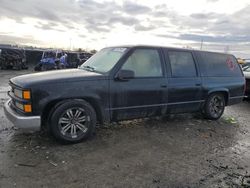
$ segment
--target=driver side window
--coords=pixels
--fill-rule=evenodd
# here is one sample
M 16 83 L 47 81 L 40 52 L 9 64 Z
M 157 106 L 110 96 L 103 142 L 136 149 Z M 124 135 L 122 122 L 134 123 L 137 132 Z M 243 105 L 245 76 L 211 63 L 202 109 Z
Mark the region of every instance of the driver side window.
M 162 69 L 160 57 L 158 51 L 155 49 L 136 49 L 129 57 L 123 65 L 122 68 L 122 70 L 130 70 L 134 71 L 135 75 L 135 77 L 160 77 L 164 74 L 162 74 Z

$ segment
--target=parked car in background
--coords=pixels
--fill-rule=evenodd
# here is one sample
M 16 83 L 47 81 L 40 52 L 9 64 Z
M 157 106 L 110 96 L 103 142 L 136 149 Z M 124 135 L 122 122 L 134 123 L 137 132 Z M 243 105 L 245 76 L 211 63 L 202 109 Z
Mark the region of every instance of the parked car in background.
M 93 55 L 93 54 L 86 52 L 69 52 L 71 51 L 67 52 L 68 56 L 68 60 L 69 68 L 76 68 L 80 66 Z
M 1 49 L 0 58 L 0 68 L 3 69 L 15 69 L 17 70 L 26 69 L 28 68 L 26 60 L 26 56 L 25 51 L 24 49 L 16 48 L 3 48 Z
M 201 112 L 205 118 L 216 120 L 220 118 L 224 111 L 225 106 L 240 103 L 244 97 L 245 78 L 239 65 L 233 55 L 193 50 L 150 46 L 123 46 L 106 48 L 98 52 L 77 69 L 50 71 L 43 74 L 29 74 L 10 79 L 11 90 L 8 92 L 11 99 L 6 102 L 4 106 L 6 116 L 18 127 L 31 130 L 40 130 L 42 126 L 48 125 L 49 129 L 58 140 L 65 142 L 75 143 L 87 138 L 95 131 L 96 122 L 100 123 L 163 115 L 173 113 Z
M 245 63 L 250 63 L 250 59 L 244 59 Z
M 245 60 L 241 58 L 237 58 L 237 62 L 241 65 L 244 65 L 245 64 Z
M 67 58 L 67 54 L 61 50 L 47 50 L 43 52 L 42 57 L 40 61 L 35 67 L 35 71 L 42 71 L 51 70 L 60 69 L 68 67 Z
M 246 81 L 245 95 L 249 98 L 250 96 L 250 66 L 246 67 L 243 71 Z
M 3 59 L 1 55 L 2 51 L 0 48 L 0 67 L 1 69 Z
M 250 62 L 246 62 L 245 64 L 242 64 L 242 69 L 243 71 L 248 68 L 250 67 Z
M 81 65 L 90 58 L 93 54 L 86 52 L 78 52 L 77 55 L 77 66 L 80 66 Z
M 87 59 L 91 57 L 92 55 L 91 53 L 83 52 L 61 51 L 63 50 L 46 50 L 48 51 L 44 51 L 42 57 L 40 61 L 35 67 L 35 71 L 42 71 L 59 69 L 72 68 L 76 68 L 84 63 Z
M 78 63 L 78 52 L 75 52 L 70 51 L 66 52 L 67 54 L 68 69 L 69 68 L 77 68 L 78 66 L 77 61 Z

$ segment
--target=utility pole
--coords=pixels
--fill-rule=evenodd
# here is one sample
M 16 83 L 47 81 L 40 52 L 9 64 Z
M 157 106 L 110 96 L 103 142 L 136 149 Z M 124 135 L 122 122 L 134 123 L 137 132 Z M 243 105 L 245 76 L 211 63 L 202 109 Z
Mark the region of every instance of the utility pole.
M 72 46 L 72 38 L 68 39 L 70 40 L 69 43 L 70 41 L 69 50 L 71 50 Z
M 225 54 L 226 53 L 229 53 L 230 49 L 230 46 L 228 45 L 226 45 L 224 49 Z
M 201 38 L 201 41 L 200 50 L 202 50 L 203 44 L 203 38 Z

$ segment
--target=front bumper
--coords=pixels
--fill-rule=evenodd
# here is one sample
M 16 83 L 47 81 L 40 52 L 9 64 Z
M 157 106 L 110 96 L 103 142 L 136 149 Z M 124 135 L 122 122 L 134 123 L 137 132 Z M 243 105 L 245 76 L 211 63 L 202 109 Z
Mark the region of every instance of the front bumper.
M 22 116 L 17 113 L 13 110 L 12 110 L 10 106 L 10 101 L 12 100 L 8 100 L 4 105 L 4 111 L 7 118 L 17 127 L 25 130 L 34 131 L 39 131 L 41 128 L 41 117 L 39 116 Z

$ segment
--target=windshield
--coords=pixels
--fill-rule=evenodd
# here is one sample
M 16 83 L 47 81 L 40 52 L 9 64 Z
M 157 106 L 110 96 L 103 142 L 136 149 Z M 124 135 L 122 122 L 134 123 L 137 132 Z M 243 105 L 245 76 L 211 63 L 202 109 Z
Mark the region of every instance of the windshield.
M 80 68 L 80 69 L 84 69 L 86 70 L 99 72 L 104 73 L 109 72 L 123 55 L 127 49 L 128 48 L 124 48 L 119 47 L 115 48 L 107 48 L 103 49 L 94 55 L 83 64 Z

